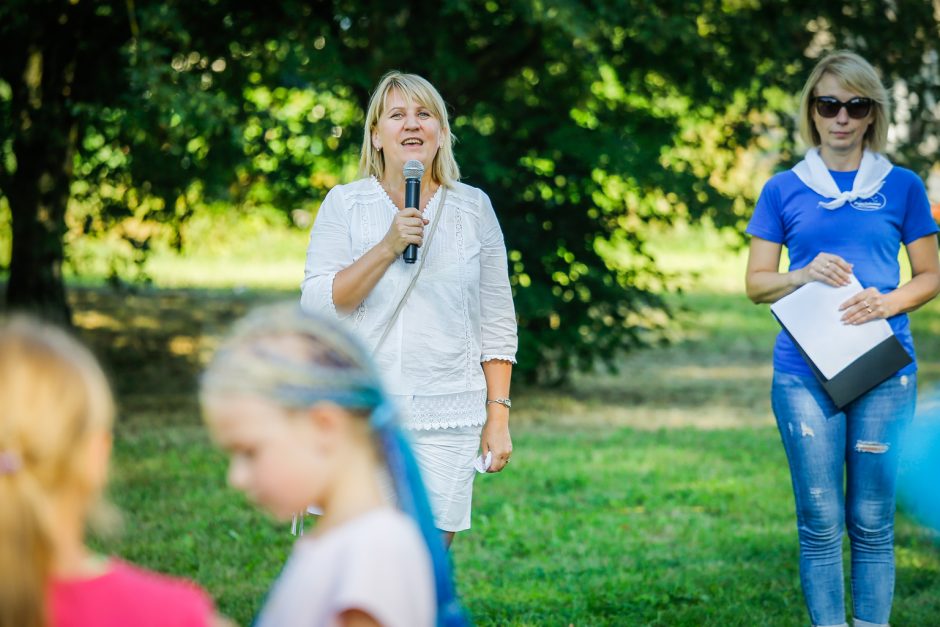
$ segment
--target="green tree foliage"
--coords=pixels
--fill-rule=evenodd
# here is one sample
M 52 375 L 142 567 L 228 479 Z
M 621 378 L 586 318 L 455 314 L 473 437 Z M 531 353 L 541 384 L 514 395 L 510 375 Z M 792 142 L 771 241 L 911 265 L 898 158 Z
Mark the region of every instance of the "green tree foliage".
M 121 227 L 142 252 L 149 246 L 150 224 L 177 226 L 204 202 L 216 200 L 312 209 L 332 185 L 354 177 L 365 102 L 378 77 L 391 68 L 421 73 L 437 85 L 451 107 L 459 160 L 467 182 L 490 193 L 506 233 L 521 329 L 520 369 L 543 379 L 560 379 L 574 369 L 588 368 L 644 341 L 664 317 L 660 295 L 669 283 L 643 246 L 649 225 L 708 216 L 718 224 L 740 228 L 762 180 L 776 164 L 793 162 L 793 99 L 815 58 L 833 47 L 851 47 L 871 59 L 896 89 L 901 135 L 894 158 L 924 173 L 936 151 L 939 18 L 931 0 L 825 3 L 748 0 L 620 1 L 446 0 L 438 3 L 355 1 L 276 2 L 13 1 L 0 7 L 0 122 L 4 135 L 0 184 L 13 212 L 15 237 L 8 302 L 65 310 L 58 267 L 68 197 L 80 208 L 86 230 Z M 16 241 L 39 242 L 44 257 Z M 43 228 L 17 227 L 39 219 Z

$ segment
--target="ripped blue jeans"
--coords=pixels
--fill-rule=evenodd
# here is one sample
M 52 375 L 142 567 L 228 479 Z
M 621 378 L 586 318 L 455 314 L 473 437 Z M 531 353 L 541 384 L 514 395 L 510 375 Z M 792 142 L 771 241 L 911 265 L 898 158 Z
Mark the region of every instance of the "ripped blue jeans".
M 888 625 L 895 581 L 894 544 L 895 491 L 901 435 L 913 418 L 916 399 L 916 374 L 892 377 L 839 411 L 815 378 L 775 372 L 772 387 L 772 405 L 789 464 L 795 501 L 800 551 L 800 575 L 804 597 L 814 626 L 845 625 L 842 544 L 844 528 L 850 539 L 853 613 L 857 624 Z

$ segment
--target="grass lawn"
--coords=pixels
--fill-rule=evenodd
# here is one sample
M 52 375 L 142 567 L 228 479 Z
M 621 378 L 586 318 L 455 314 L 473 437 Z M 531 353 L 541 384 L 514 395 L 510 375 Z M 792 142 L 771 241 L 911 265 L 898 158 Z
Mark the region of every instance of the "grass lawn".
M 786 462 L 769 407 L 770 354 L 776 328 L 766 309 L 753 306 L 738 292 L 741 255 L 715 253 L 696 266 L 705 271 L 674 304 L 680 307 L 673 345 L 637 352 L 624 358 L 618 374 L 583 374 L 565 389 L 514 389 L 514 463 L 506 474 L 480 477 L 475 486 L 474 529 L 457 537 L 453 552 L 460 593 L 478 625 L 799 625 L 808 623 L 799 587 L 795 525 Z M 288 554 L 292 539 L 285 525 L 271 522 L 225 485 L 225 459 L 211 447 L 202 428 L 194 395 L 196 373 L 230 322 L 257 302 L 296 297 L 294 291 L 242 289 L 153 289 L 127 295 L 86 287 L 72 291 L 77 323 L 111 371 L 120 400 L 112 497 L 125 514 L 124 534 L 98 543 L 99 547 L 146 566 L 193 578 L 209 589 L 223 612 L 247 625 Z M 899 626 L 940 624 L 940 553 L 935 535 L 900 515 L 897 530 L 898 580 L 892 624 Z M 921 390 L 940 380 L 940 305 L 932 304 L 913 317 L 921 361 Z

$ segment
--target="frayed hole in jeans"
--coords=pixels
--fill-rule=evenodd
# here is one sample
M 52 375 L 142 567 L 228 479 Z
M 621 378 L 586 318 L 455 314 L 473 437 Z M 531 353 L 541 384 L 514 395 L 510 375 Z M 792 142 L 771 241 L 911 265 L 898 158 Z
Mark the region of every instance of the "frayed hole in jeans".
M 876 442 L 860 440 L 856 442 L 855 448 L 856 452 L 865 453 L 884 454 L 889 448 L 888 444 Z

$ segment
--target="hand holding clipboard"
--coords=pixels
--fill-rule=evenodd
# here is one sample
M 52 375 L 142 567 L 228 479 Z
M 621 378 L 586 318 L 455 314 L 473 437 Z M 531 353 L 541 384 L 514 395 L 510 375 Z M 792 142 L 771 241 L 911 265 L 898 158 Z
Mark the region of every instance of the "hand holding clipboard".
M 772 304 L 771 311 L 783 328 L 791 337 L 818 379 L 837 406 L 842 408 L 886 379 L 911 362 L 911 358 L 895 336 L 889 324 L 882 317 L 862 324 L 845 324 L 840 306 L 864 290 L 853 275 L 847 285 L 835 287 L 814 280 Z

